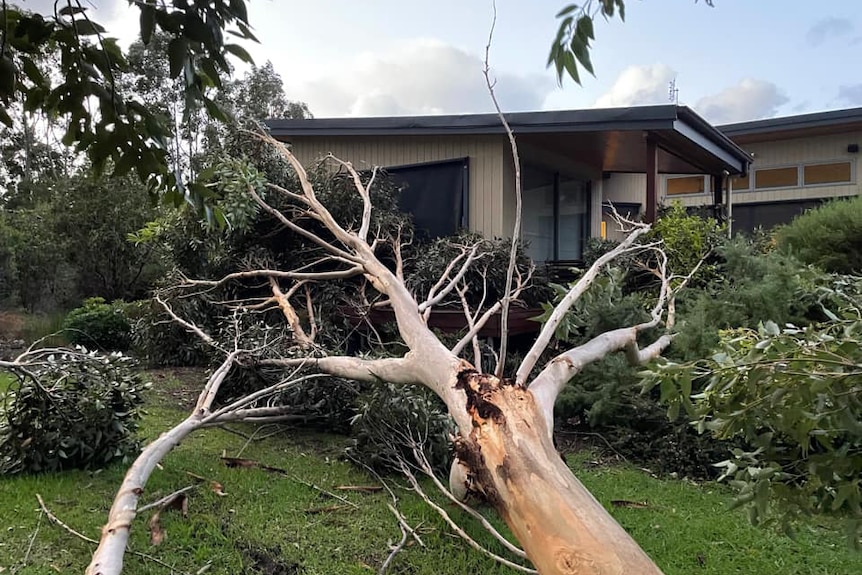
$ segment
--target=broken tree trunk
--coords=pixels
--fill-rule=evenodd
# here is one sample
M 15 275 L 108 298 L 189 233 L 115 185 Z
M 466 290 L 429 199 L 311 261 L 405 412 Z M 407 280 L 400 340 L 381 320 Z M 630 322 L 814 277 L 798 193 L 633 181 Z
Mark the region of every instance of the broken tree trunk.
M 554 447 L 542 411 L 527 388 L 489 375 L 464 370 L 458 377 L 458 386 L 466 394 L 468 412 L 472 421 L 472 430 L 456 442 L 456 453 L 461 463 L 467 466 L 473 483 L 495 507 L 512 531 L 541 575 L 559 575 L 660 574 L 660 570 L 571 472 Z

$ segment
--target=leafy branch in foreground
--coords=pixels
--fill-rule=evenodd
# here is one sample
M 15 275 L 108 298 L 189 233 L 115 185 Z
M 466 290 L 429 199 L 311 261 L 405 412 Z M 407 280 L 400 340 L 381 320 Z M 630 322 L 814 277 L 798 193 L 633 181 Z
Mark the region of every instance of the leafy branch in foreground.
M 146 102 L 121 91 L 118 78 L 130 66 L 115 38 L 108 37 L 104 27 L 90 18 L 89 8 L 79 0 L 54 3 L 54 13 L 43 15 L 3 2 L 0 16 L 0 122 L 12 127 L 13 119 L 5 109 L 16 104 L 28 112 L 43 111 L 49 118 L 60 118 L 68 121 L 62 143 L 86 154 L 97 171 L 112 163 L 117 176 L 135 169 L 141 179 L 170 194 L 172 200 L 181 201 L 187 190 L 181 176 L 167 168 L 167 141 L 172 132 L 169 119 L 151 110 Z M 239 44 L 228 41 L 226 34 L 245 40 L 257 41 L 250 29 L 245 0 L 236 0 L 157 2 L 153 0 L 129 0 L 140 12 L 140 32 L 143 43 L 148 44 L 157 30 L 168 35 L 167 52 L 171 77 L 181 80 L 185 97 L 185 111 L 202 106 L 213 119 L 226 121 L 228 116 L 210 95 L 211 89 L 219 89 L 232 72 L 230 57 L 251 63 L 249 53 Z M 58 66 L 45 64 L 48 53 L 57 57 Z M 194 199 L 194 188 L 187 193 Z
M 551 45 L 547 66 L 554 65 L 558 83 L 562 84 L 564 75 L 569 75 L 576 83 L 581 84 L 579 66 L 591 74 L 595 74 L 590 55 L 591 41 L 595 40 L 595 20 L 600 16 L 607 20 L 612 20 L 617 14 L 621 21 L 625 21 L 625 0 L 586 0 L 585 4 L 568 4 L 557 13 L 556 18 L 559 22 L 558 30 Z M 703 0 L 709 7 L 714 6 L 713 0 Z
M 792 519 L 798 515 L 824 514 L 846 519 L 851 540 L 858 545 L 862 531 L 862 494 L 859 489 L 862 475 L 862 317 L 857 293 L 854 303 L 841 306 L 839 314 L 829 313 L 830 321 L 801 328 L 788 323 L 783 329 L 771 321 L 760 325 L 758 329 L 736 329 L 723 332 L 720 351 L 709 359 L 685 364 L 664 361 L 646 374 L 646 389 L 658 386 L 672 413 L 684 407 L 700 431 L 708 430 L 722 439 L 742 438 L 751 448 L 732 450 L 732 458 L 716 464 L 738 493 L 737 505 L 748 504 L 753 523 L 777 517 L 790 533 Z

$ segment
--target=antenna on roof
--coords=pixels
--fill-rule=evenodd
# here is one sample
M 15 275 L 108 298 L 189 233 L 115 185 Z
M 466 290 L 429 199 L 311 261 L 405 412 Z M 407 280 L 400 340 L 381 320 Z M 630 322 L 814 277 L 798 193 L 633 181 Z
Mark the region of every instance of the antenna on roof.
M 676 85 L 676 77 L 669 82 L 668 100 L 679 106 L 679 90 Z

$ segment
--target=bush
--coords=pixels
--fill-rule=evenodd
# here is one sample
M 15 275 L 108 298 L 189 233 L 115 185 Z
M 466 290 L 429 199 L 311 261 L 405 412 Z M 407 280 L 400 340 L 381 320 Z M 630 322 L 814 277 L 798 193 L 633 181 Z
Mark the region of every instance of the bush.
M 149 365 L 155 367 L 172 367 L 205 366 L 209 364 L 211 357 L 211 350 L 195 335 L 190 333 L 170 318 L 161 306 L 153 301 L 143 300 L 129 304 L 128 313 L 132 320 L 131 334 L 132 348 L 135 354 Z M 169 302 L 171 306 L 178 315 L 207 331 L 211 329 L 211 314 L 202 298 L 185 298 Z
M 148 386 L 132 369 L 131 358 L 118 353 L 106 355 L 80 348 L 61 353 L 45 353 L 30 370 L 38 381 L 30 377 L 23 377 L 12 383 L 6 391 L 5 420 L 0 420 L 0 473 L 45 472 L 74 468 L 98 468 L 117 458 L 123 458 L 134 453 L 139 446 L 134 434 L 137 428 L 138 408 L 142 402 L 142 393 Z
M 776 231 L 776 240 L 780 250 L 793 255 L 806 264 L 817 266 L 827 272 L 849 274 L 862 272 L 862 198 L 858 197 L 853 199 L 835 201 L 797 217 L 788 225 Z
M 71 311 L 64 321 L 63 327 L 68 333 L 68 339 L 73 344 L 91 348 L 98 348 L 108 351 L 124 351 L 129 348 L 131 341 L 131 326 L 124 312 L 125 302 L 119 301 L 108 304 L 101 296 L 85 300 L 84 305 Z
M 408 443 L 414 441 L 422 445 L 426 456 L 431 465 L 439 475 L 448 476 L 452 456 L 450 436 L 455 430 L 454 424 L 439 399 L 430 391 L 422 387 L 397 385 L 389 383 L 381 383 L 359 397 L 356 404 L 356 414 L 351 421 L 352 427 L 353 445 L 348 450 L 348 454 L 374 468 L 399 470 L 395 460 L 400 456 L 410 463 L 414 461 L 412 450 Z

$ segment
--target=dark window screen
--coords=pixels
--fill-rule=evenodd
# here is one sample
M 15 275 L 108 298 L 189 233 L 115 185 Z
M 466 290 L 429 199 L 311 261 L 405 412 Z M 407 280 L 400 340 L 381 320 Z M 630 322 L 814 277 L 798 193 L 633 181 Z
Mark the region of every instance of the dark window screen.
M 401 209 L 413 215 L 417 234 L 423 237 L 436 238 L 456 233 L 459 229 L 467 227 L 467 209 L 469 170 L 468 157 L 462 159 L 405 166 L 392 167 L 385 169 L 395 182 L 402 187 L 399 203 Z
M 759 227 L 770 229 L 777 225 L 790 223 L 792 219 L 806 211 L 819 206 L 824 202 L 816 200 L 791 201 L 770 203 L 746 204 L 736 204 L 732 205 L 733 231 L 750 233 Z

